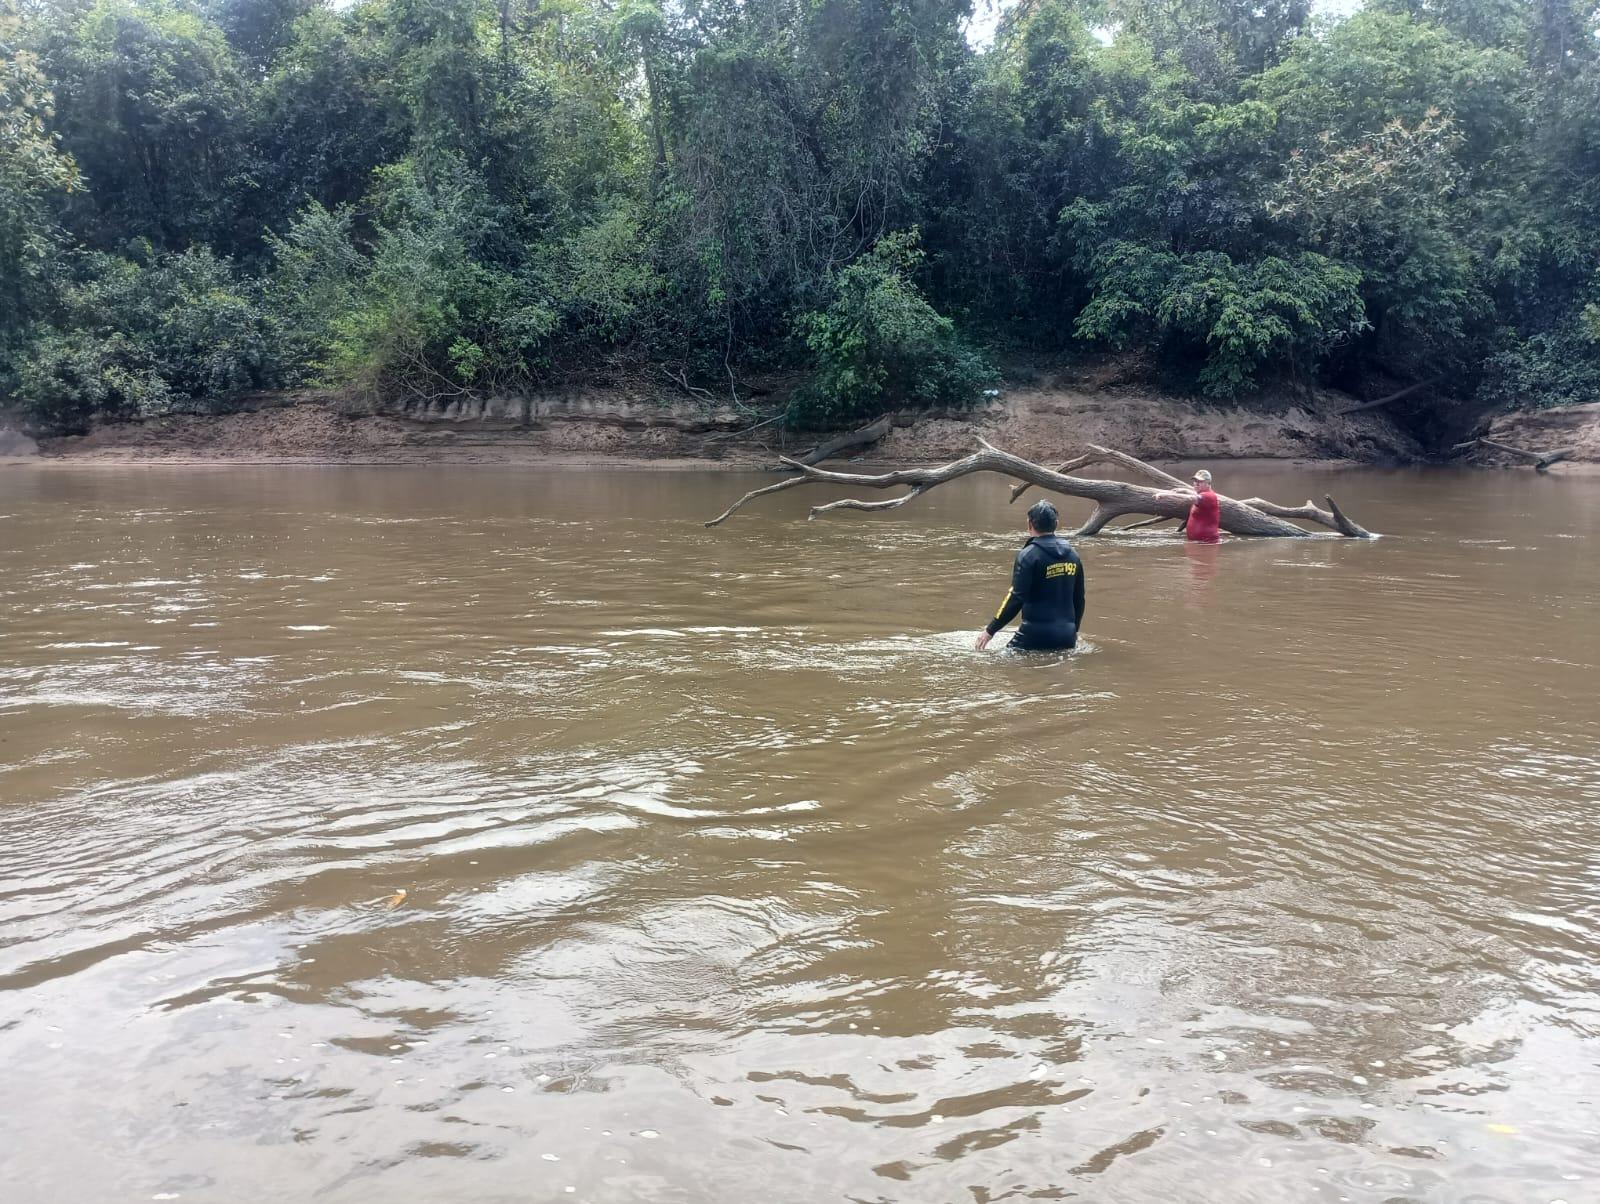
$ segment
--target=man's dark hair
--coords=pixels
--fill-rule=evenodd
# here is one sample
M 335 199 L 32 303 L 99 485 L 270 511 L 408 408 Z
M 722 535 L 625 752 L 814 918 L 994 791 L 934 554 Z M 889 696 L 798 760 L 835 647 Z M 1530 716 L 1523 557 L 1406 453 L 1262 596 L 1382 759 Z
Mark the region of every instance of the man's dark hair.
M 1035 531 L 1042 533 L 1050 533 L 1056 530 L 1058 522 L 1058 513 L 1056 509 L 1050 502 L 1041 500 L 1033 505 L 1027 512 L 1029 522 Z

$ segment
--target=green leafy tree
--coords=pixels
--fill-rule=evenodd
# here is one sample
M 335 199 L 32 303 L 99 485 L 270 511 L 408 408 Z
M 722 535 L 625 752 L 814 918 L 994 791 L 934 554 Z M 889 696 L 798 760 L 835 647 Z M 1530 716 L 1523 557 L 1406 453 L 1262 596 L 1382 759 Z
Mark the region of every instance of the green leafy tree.
M 457 158 L 436 158 L 432 175 L 411 159 L 379 172 L 375 238 L 356 290 L 356 304 L 333 319 L 328 361 L 334 379 L 349 382 L 374 395 L 400 395 L 422 401 L 466 394 L 474 383 L 505 387 L 522 374 L 516 353 L 532 351 L 549 327 L 549 318 L 536 301 L 526 296 L 515 276 L 484 261 L 483 254 L 495 236 L 498 215 L 478 177 Z
M 1253 81 L 1252 92 L 1279 114 L 1279 128 L 1288 147 L 1308 148 L 1326 133 L 1346 143 L 1373 135 L 1396 120 L 1413 127 L 1437 113 L 1451 121 L 1460 138 L 1456 153 L 1465 171 L 1484 171 L 1506 148 L 1526 135 L 1527 112 L 1523 103 L 1529 81 L 1524 63 L 1510 50 L 1476 46 L 1435 25 L 1376 10 L 1362 12 L 1325 30 L 1321 36 L 1296 40 L 1288 58 Z
M 53 114 L 50 87 L 35 55 L 21 45 L 22 21 L 10 0 L 0 10 L 0 349 L 13 340 L 49 294 L 48 275 L 59 253 L 61 239 L 53 207 L 80 185 L 76 166 L 48 125 Z
M 146 416 L 215 405 L 251 388 L 274 382 L 270 356 L 270 322 L 251 283 L 240 281 L 229 262 L 202 248 L 165 256 L 144 245 L 131 258 L 91 252 L 80 255 L 60 293 L 55 320 L 34 327 L 12 384 L 13 395 L 27 416 L 44 425 L 78 427 L 95 415 Z
M 254 191 L 253 213 L 261 226 L 281 231 L 303 207 L 312 201 L 329 208 L 359 202 L 369 189 L 373 170 L 404 155 L 409 142 L 409 115 L 395 97 L 377 15 L 368 5 L 344 13 L 314 8 L 292 25 L 292 39 L 276 53 L 255 97 L 251 124 L 260 189 Z
M 1487 313 L 1490 305 L 1460 212 L 1462 172 L 1454 156 L 1460 140 L 1452 122 L 1431 109 L 1414 127 L 1395 120 L 1369 136 L 1347 142 L 1326 133 L 1311 152 L 1292 152 L 1284 179 L 1268 208 L 1274 215 L 1296 225 L 1304 242 L 1358 269 L 1376 349 L 1390 365 L 1402 365 L 1418 376 L 1448 366 L 1460 368 L 1470 327 Z
M 279 53 L 295 40 L 294 24 L 301 18 L 319 8 L 318 0 L 204 0 L 204 7 L 236 51 L 258 72 L 265 70 Z
M 866 255 L 838 273 L 827 308 L 800 315 L 795 330 L 815 359 L 817 376 L 792 406 L 791 417 L 800 425 L 852 421 L 901 406 L 965 405 L 973 402 L 992 372 L 985 360 L 958 337 L 950 320 L 937 313 L 924 299 L 911 277 L 921 260 L 915 232 L 888 234 Z
M 684 69 L 684 110 L 671 183 L 663 199 L 665 236 L 684 250 L 675 273 L 682 295 L 712 312 L 727 335 L 724 352 L 743 335 L 772 341 L 780 336 L 788 312 L 816 305 L 837 269 L 869 250 L 884 233 L 916 217 L 916 191 L 937 130 L 938 104 L 947 66 L 963 54 L 959 23 L 967 4 L 940 0 L 827 0 L 807 7 L 760 0 L 747 6 L 717 6 L 694 32 L 708 42 L 688 57 Z
M 1221 397 L 1292 381 L 1440 376 L 1489 405 L 1588 399 L 1600 385 L 1595 276 L 1600 257 L 1600 25 L 1581 0 L 1375 0 L 1346 20 L 1310 19 L 1305 0 L 1041 0 L 1010 9 L 992 47 L 976 51 L 962 36 L 970 0 L 351 0 L 74 0 L 55 4 L 3 2 L 0 49 L 0 392 L 65 421 L 223 399 L 249 386 L 313 381 L 421 403 L 601 374 L 685 368 L 709 385 L 759 367 L 810 367 L 816 379 L 794 408 L 797 419 L 846 421 L 888 406 L 955 403 L 986 377 L 970 340 L 1055 353 L 1110 346 L 1139 350 L 1172 384 Z
M 1308 375 L 1318 358 L 1359 332 L 1366 322 L 1355 270 L 1311 252 L 1239 264 L 1218 251 L 1176 255 L 1137 243 L 1112 242 L 1095 258 L 1096 294 L 1077 319 L 1077 333 L 1085 338 L 1123 347 L 1140 338 L 1158 339 L 1170 358 L 1198 364 L 1197 381 L 1209 396 L 1230 397 L 1254 387 L 1263 368 L 1280 368 Z
M 142 237 L 164 248 L 181 248 L 198 241 L 230 249 L 256 233 L 236 226 L 241 197 L 250 190 L 249 157 L 244 139 L 249 93 L 237 61 L 222 32 L 194 11 L 165 0 L 101 0 L 80 11 L 68 10 L 45 32 L 43 57 L 50 67 L 61 144 L 75 158 L 89 186 L 65 212 L 68 225 L 95 245 L 108 248 Z

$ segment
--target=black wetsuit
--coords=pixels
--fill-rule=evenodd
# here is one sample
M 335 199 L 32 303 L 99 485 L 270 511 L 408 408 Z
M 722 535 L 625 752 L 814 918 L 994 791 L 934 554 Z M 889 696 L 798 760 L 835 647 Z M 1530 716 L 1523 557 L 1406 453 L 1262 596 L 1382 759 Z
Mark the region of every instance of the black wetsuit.
M 1083 565 L 1074 548 L 1055 533 L 1030 538 L 1016 557 L 1011 588 L 1000 608 L 985 628 L 992 637 L 1021 612 L 1022 625 L 1007 647 L 1025 651 L 1073 648 L 1084 613 L 1085 589 Z

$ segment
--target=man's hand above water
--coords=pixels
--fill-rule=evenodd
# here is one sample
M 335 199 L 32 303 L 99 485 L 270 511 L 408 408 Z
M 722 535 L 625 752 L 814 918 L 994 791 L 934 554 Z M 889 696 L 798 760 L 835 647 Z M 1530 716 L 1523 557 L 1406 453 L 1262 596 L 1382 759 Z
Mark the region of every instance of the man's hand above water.
M 985 630 L 979 633 L 974 643 L 975 650 L 984 650 L 988 645 L 992 638 L 992 634 Z

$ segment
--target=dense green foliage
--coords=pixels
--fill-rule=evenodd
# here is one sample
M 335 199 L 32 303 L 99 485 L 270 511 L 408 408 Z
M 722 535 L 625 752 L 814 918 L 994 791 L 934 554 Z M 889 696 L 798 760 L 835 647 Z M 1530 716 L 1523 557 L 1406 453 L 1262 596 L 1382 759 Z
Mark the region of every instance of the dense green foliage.
M 17 369 L 16 390 L 38 417 L 54 425 L 71 426 L 97 412 L 149 415 L 188 407 L 203 399 L 225 399 L 269 375 L 273 324 L 257 301 L 255 283 L 238 278 L 228 263 L 203 247 L 160 256 L 143 247 L 130 259 L 99 252 L 79 253 L 71 264 L 59 264 L 54 321 L 36 327 Z
M 0 0 L 0 396 L 42 425 L 221 403 L 244 390 L 322 382 L 415 401 L 517 390 L 572 376 L 639 371 L 736 398 L 740 372 L 804 366 L 810 374 L 789 410 L 793 422 L 849 422 L 892 407 L 966 404 L 994 377 L 979 348 L 1134 348 L 1170 381 L 1208 396 L 1232 396 L 1283 380 L 1363 385 L 1437 377 L 1491 405 L 1600 399 L 1600 25 L 1593 0 L 1375 0 L 1346 20 L 1318 20 L 1301 0 L 1024 0 L 1009 9 L 990 47 L 969 44 L 970 0 L 365 0 Z
M 818 362 L 817 376 L 794 398 L 791 415 L 801 423 L 835 422 L 864 417 L 889 407 L 959 405 L 972 399 L 991 372 L 982 359 L 959 338 L 950 319 L 937 313 L 919 292 L 910 275 L 923 258 L 912 236 L 892 233 L 880 239 L 873 250 L 840 271 L 831 283 L 831 297 L 825 309 L 802 314 L 797 321 L 798 332 Z

